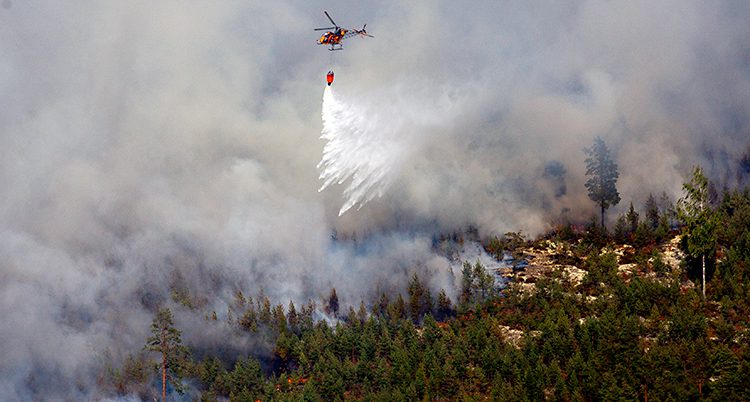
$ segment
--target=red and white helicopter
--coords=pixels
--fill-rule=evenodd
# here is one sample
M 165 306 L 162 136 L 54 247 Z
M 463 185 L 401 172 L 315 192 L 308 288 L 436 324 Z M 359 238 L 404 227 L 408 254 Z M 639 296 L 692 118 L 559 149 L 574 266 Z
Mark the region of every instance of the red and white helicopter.
M 327 31 L 318 39 L 317 44 L 320 45 L 328 45 L 332 46 L 328 49 L 332 51 L 337 50 L 342 50 L 343 46 L 341 42 L 345 39 L 355 36 L 366 37 L 375 37 L 367 33 L 365 23 L 361 30 L 355 29 L 348 29 L 338 26 L 326 11 L 323 12 L 333 25 L 332 27 L 319 28 L 313 29 L 316 31 Z

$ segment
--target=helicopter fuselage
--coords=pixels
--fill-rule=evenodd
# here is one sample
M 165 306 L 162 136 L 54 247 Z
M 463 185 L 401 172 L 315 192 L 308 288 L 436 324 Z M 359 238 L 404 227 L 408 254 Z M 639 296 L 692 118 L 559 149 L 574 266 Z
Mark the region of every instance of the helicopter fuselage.
M 335 31 L 330 31 L 326 32 L 322 35 L 318 41 L 318 45 L 331 45 L 333 49 L 336 45 L 341 46 L 341 42 L 344 37 L 348 31 L 347 29 L 338 29 Z

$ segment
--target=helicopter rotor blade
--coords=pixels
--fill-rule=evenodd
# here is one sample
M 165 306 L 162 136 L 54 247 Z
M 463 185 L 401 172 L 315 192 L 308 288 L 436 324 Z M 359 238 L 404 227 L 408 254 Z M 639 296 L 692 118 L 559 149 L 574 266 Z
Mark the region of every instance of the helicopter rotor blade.
M 324 12 L 327 17 L 331 22 L 334 26 L 338 27 L 338 25 L 336 24 L 328 13 L 328 12 L 324 10 Z
M 330 27 L 326 28 L 318 28 L 314 29 L 314 31 L 331 30 L 333 30 L 337 28 L 335 27 Z

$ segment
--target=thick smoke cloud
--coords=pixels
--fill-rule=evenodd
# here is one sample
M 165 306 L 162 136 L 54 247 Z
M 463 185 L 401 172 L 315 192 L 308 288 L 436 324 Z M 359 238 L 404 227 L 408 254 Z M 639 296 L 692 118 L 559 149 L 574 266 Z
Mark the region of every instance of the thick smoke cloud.
M 102 2 L 4 1 L 0 10 L 0 219 L 1 400 L 84 398 L 96 395 L 101 356 L 112 355 L 115 360 L 142 347 L 155 306 L 172 305 L 189 343 L 208 346 L 216 342 L 200 335 L 221 331 L 199 319 L 208 311 L 225 312 L 236 289 L 251 293 L 262 287 L 275 302 L 318 300 L 334 285 L 348 304 L 400 285 L 413 269 L 428 274 L 435 289 L 452 285 L 450 262 L 432 251 L 432 235 L 474 225 L 484 234 L 516 230 L 539 233 L 564 210 L 583 220 L 596 210 L 584 193 L 583 149 L 599 134 L 613 150 L 620 167 L 619 189 L 625 201 L 643 202 L 649 192 L 677 194 L 692 164 L 702 163 L 712 177 L 729 186 L 748 183 L 739 162 L 748 152 L 750 104 L 750 5 L 742 1 L 633 1 L 518 2 L 432 3 L 339 4 L 329 10 L 340 25 L 357 27 L 366 22 L 375 39 L 350 39 L 335 59 L 336 93 L 382 121 L 438 110 L 441 118 L 403 127 L 400 163 L 388 171 L 388 189 L 360 209 L 338 216 L 344 187 L 332 186 L 321 192 L 317 164 L 323 151 L 320 95 L 331 55 L 315 43 L 312 28 L 326 23 L 323 3 L 238 1 L 206 2 Z M 209 300 L 197 313 L 173 304 L 169 293 L 182 288 Z M 226 330 L 223 336 L 238 350 L 254 346 Z

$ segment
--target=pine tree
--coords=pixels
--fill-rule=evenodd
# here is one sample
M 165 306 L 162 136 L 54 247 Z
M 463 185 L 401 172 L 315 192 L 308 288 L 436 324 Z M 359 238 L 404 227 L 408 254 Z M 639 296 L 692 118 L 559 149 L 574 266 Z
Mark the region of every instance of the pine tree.
M 181 331 L 175 328 L 171 311 L 167 307 L 159 310 L 151 325 L 151 331 L 152 335 L 148 339 L 144 349 L 148 351 L 160 352 L 162 356 L 161 370 L 162 374 L 162 401 L 166 401 L 166 387 L 168 376 L 177 392 L 182 392 L 182 386 L 180 378 L 189 354 L 187 348 L 182 345 L 181 336 Z
M 407 290 L 409 296 L 408 309 L 410 318 L 414 324 L 418 324 L 421 318 L 422 308 L 422 300 L 425 293 L 425 289 L 416 272 L 411 275 Z
M 468 261 L 464 261 L 462 268 L 462 272 L 461 291 L 460 300 L 461 304 L 466 305 L 473 302 L 474 297 L 473 292 L 473 285 L 474 279 L 473 274 L 473 270 L 472 266 Z
M 373 305 L 372 310 L 373 314 L 380 317 L 387 317 L 388 309 L 389 303 L 390 305 L 390 300 L 387 294 L 383 292 L 377 302 Z
M 363 300 L 361 300 L 357 313 L 357 317 L 362 325 L 363 324 L 367 321 L 368 316 L 366 307 Z
M 481 295 L 481 301 L 485 300 L 492 295 L 492 293 L 494 286 L 494 278 L 492 274 L 486 270 L 485 266 L 481 264 L 481 263 L 478 259 L 474 266 L 473 271 L 475 291 L 475 295 Z
M 271 324 L 272 316 L 270 299 L 264 293 L 263 289 L 261 289 L 257 302 L 258 319 L 261 324 L 267 325 Z
M 258 318 L 256 310 L 254 303 L 251 302 L 246 305 L 248 306 L 245 312 L 239 321 L 239 325 L 246 330 L 253 331 L 253 332 L 257 331 Z
M 281 304 L 275 305 L 272 310 L 272 318 L 276 329 L 278 334 L 286 333 L 287 329 L 287 320 L 284 311 L 283 306 Z
M 616 221 L 614 232 L 614 236 L 615 240 L 619 243 L 623 243 L 627 242 L 627 237 L 628 233 L 626 220 L 625 216 L 621 215 Z
M 635 233 L 638 227 L 640 221 L 638 212 L 635 211 L 634 207 L 631 201 L 629 209 L 626 215 L 626 219 L 628 224 L 628 229 L 631 234 Z
M 390 319 L 394 322 L 396 322 L 406 317 L 406 304 L 401 294 L 398 294 L 396 300 L 390 303 L 388 307 L 388 315 Z
M 445 291 L 441 289 L 440 293 L 438 294 L 437 309 L 437 317 L 436 317 L 438 321 L 444 321 L 453 316 L 454 312 L 451 300 L 447 295 Z
M 294 303 L 290 300 L 287 310 L 288 310 L 287 315 L 287 320 L 290 328 L 293 333 L 298 334 L 299 332 L 299 318 Z
M 591 147 L 584 150 L 587 155 L 586 161 L 586 175 L 590 177 L 585 184 L 588 191 L 589 198 L 598 204 L 601 210 L 601 218 L 602 228 L 605 228 L 604 219 L 604 214 L 606 209 L 619 203 L 620 197 L 616 187 L 616 182 L 619 176 L 617 165 L 611 157 L 610 152 L 603 140 L 598 136 Z
M 335 288 L 332 288 L 327 301 L 326 313 L 335 315 L 334 317 L 338 316 L 339 306 L 339 299 Z
M 654 196 L 650 193 L 644 206 L 647 221 L 653 231 L 659 226 L 660 220 L 659 208 L 656 200 Z
M 430 291 L 429 287 L 425 287 L 425 293 L 422 299 L 421 314 L 423 316 L 427 314 L 433 314 L 434 306 L 434 302 L 431 291 Z

